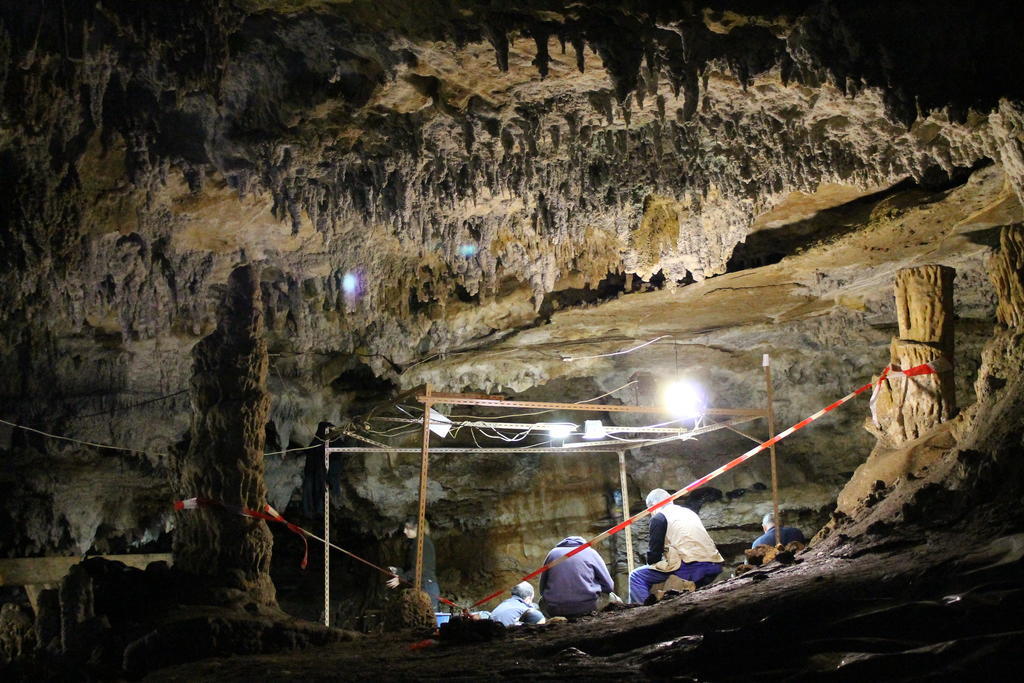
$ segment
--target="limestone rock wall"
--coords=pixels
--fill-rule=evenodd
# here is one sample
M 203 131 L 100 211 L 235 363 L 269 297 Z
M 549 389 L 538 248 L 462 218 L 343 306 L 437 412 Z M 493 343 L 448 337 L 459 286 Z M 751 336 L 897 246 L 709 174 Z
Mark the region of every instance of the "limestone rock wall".
M 964 283 L 983 283 L 984 230 L 1020 219 L 1022 92 L 1015 31 L 1020 8 L 997 15 L 950 3 L 935 7 L 807 2 L 742 13 L 697 5 L 543 2 L 500 8 L 489 2 L 295 2 L 188 0 L 176 3 L 41 3 L 0 7 L 0 185 L 9 196 L 0 207 L 0 415 L 78 442 L 62 442 L 21 430 L 0 432 L 5 452 L 3 525 L 17 533 L 3 553 L 83 552 L 98 544 L 151 542 L 167 530 L 166 455 L 188 430 L 192 348 L 215 329 L 217 304 L 237 263 L 258 263 L 269 359 L 269 451 L 307 445 L 319 420 L 337 420 L 387 392 L 426 379 L 447 388 L 589 398 L 623 385 L 638 368 L 601 360 L 567 365 L 552 349 L 588 356 L 670 333 L 679 346 L 654 346 L 643 364 L 656 374 L 696 365 L 726 404 L 747 405 L 762 389 L 749 378 L 765 350 L 776 356 L 780 424 L 803 418 L 877 370 L 896 314 L 876 293 L 921 253 L 957 268 Z M 506 502 L 523 518 L 554 514 L 568 533 L 607 512 L 614 476 L 594 492 L 537 481 L 535 464 L 498 465 L 478 484 L 452 457 L 430 489 L 443 528 L 517 487 L 533 492 Z M 366 536 L 384 534 L 405 511 L 412 463 L 353 459 L 341 509 Z M 840 417 L 813 439 L 783 447 L 784 480 L 797 487 L 819 477 L 835 487 L 863 456 L 869 437 L 854 428 L 860 417 Z M 781 244 L 780 228 L 797 222 L 804 246 L 818 236 L 839 246 L 827 253 L 786 249 L 770 284 L 755 273 L 725 272 L 738 244 L 758 236 Z M 672 450 L 635 465 L 636 488 L 689 481 L 737 449 L 740 437 L 692 454 Z M 994 300 L 985 284 L 957 292 L 960 383 L 969 387 Z M 302 478 L 300 457 L 268 455 L 267 497 L 283 510 Z M 864 214 L 829 214 L 828 208 L 903 183 L 924 194 L 891 194 Z M 749 489 L 766 478 L 756 468 L 722 482 L 722 490 Z M 516 545 L 525 532 L 489 513 L 478 517 Z M 880 239 L 840 239 L 856 227 Z M 118 445 L 131 451 L 110 452 L 80 442 Z M 527 542 L 530 557 L 554 537 Z M 965 41 L 964 25 L 985 37 Z M 582 482 L 583 464 L 565 467 Z M 720 522 L 738 537 L 737 519 Z

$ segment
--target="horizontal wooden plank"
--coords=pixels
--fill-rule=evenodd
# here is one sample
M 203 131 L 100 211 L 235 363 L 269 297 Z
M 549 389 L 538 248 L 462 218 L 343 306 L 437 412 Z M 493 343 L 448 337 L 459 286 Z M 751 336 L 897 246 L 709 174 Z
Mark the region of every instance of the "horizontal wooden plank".
M 82 561 L 83 557 L 51 556 L 49 557 L 0 559 L 0 585 L 17 586 L 59 583 L 68 572 L 70 567 Z M 144 554 L 98 555 L 109 560 L 119 561 L 129 566 L 144 569 L 150 563 L 156 561 L 165 561 L 172 564 L 172 555 L 168 553 L 148 553 Z

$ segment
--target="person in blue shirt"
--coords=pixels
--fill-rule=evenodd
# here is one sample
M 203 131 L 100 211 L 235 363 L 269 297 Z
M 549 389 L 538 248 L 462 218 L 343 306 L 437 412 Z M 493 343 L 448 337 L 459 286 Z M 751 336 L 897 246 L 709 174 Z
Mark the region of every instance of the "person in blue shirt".
M 543 615 L 532 601 L 534 594 L 534 590 L 531 584 L 525 581 L 520 583 L 511 590 L 511 597 L 503 601 L 490 613 L 490 619 L 509 627 L 520 624 L 542 624 L 546 621 Z
M 769 512 L 762 517 L 762 529 L 765 532 L 752 543 L 751 548 L 761 545 L 776 546 L 775 526 L 776 526 L 773 513 Z M 803 533 L 799 529 L 792 527 L 782 527 L 780 530 L 781 542 L 783 546 L 795 541 L 802 543 L 806 543 L 806 539 Z

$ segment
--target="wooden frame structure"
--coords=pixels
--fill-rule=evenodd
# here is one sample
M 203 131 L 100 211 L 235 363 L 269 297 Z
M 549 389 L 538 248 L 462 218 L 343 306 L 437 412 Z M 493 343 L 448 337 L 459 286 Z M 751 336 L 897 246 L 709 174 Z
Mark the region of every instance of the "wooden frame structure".
M 529 401 L 517 401 L 494 395 L 433 392 L 430 383 L 402 393 L 392 403 L 414 396 L 423 407 L 423 412 L 420 448 L 390 448 L 362 437 L 356 437 L 372 445 L 368 447 L 331 447 L 327 440 L 324 447 L 325 466 L 329 469 L 329 458 L 332 453 L 420 452 L 421 458 L 418 498 L 416 555 L 414 589 L 422 590 L 423 551 L 429 470 L 431 409 L 436 404 L 592 412 L 647 414 L 664 414 L 671 411 L 663 407 Z M 504 453 L 598 453 L 617 454 L 622 496 L 623 520 L 630 518 L 625 460 L 625 452 L 622 448 L 612 449 L 569 449 L 564 447 L 553 448 L 437 448 L 433 452 L 462 453 L 499 452 Z M 769 354 L 764 354 L 762 362 L 767 392 L 765 409 L 745 409 L 711 408 L 703 411 L 702 415 L 754 419 L 764 418 L 768 421 L 769 440 L 775 437 L 774 426 L 773 393 Z M 779 511 L 776 458 L 775 448 L 773 444 L 770 448 L 773 510 L 776 527 L 776 543 L 780 541 L 781 520 Z M 325 544 L 325 612 L 324 623 L 329 626 L 329 546 Z M 330 506 L 329 488 L 324 490 L 324 539 L 330 540 Z M 627 528 L 626 542 L 627 566 L 629 572 L 633 572 L 632 538 L 631 529 Z M 756 439 L 734 429 L 728 423 L 719 423 L 711 429 L 728 428 L 748 438 Z

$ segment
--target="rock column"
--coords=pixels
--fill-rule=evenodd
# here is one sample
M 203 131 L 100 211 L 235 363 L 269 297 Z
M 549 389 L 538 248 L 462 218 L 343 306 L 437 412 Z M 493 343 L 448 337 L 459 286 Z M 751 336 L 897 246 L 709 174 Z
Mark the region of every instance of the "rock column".
M 953 289 L 954 269 L 936 264 L 899 270 L 894 284 L 899 336 L 891 340 L 890 360 L 894 370 L 906 369 L 942 358 L 949 362 L 949 368 L 942 372 L 911 377 L 897 375 L 881 381 L 872 400 L 872 414 L 865 426 L 879 438 L 867 460 L 859 467 L 837 498 L 837 511 L 851 515 L 864 498 L 892 484 L 905 475 L 918 472 L 943 454 L 953 443 L 947 431 L 934 429 L 956 413 L 954 375 L 952 369 L 954 358 L 953 325 Z M 930 437 L 914 444 L 908 443 L 933 431 Z
M 953 268 L 937 265 L 926 265 L 901 270 L 897 273 L 894 285 L 899 336 L 893 339 L 890 348 L 890 359 L 894 369 L 907 369 L 941 358 L 954 362 L 953 306 L 953 281 L 956 273 Z M 916 439 L 940 423 L 950 419 L 956 412 L 954 375 L 951 368 L 940 373 L 913 377 L 896 376 L 883 382 L 879 388 L 873 415 L 878 436 L 892 446 Z
M 268 366 L 258 268 L 243 265 L 231 273 L 219 312 L 217 329 L 197 344 L 193 351 L 194 367 L 191 390 L 193 412 L 188 450 L 175 461 L 175 491 L 180 498 L 201 497 L 258 510 L 266 501 L 267 491 L 264 479 L 263 456 L 270 400 L 266 385 Z M 265 523 L 224 510 L 202 508 L 178 513 L 173 549 L 176 568 L 203 578 L 209 594 L 203 597 L 216 603 L 240 605 L 252 602 L 271 605 L 277 601 L 269 573 L 273 537 Z
M 1024 327 L 1024 226 L 1019 224 L 1003 228 L 1000 234 L 1000 250 L 990 261 L 990 275 L 998 297 L 998 301 L 996 313 L 998 322 L 1010 328 Z

